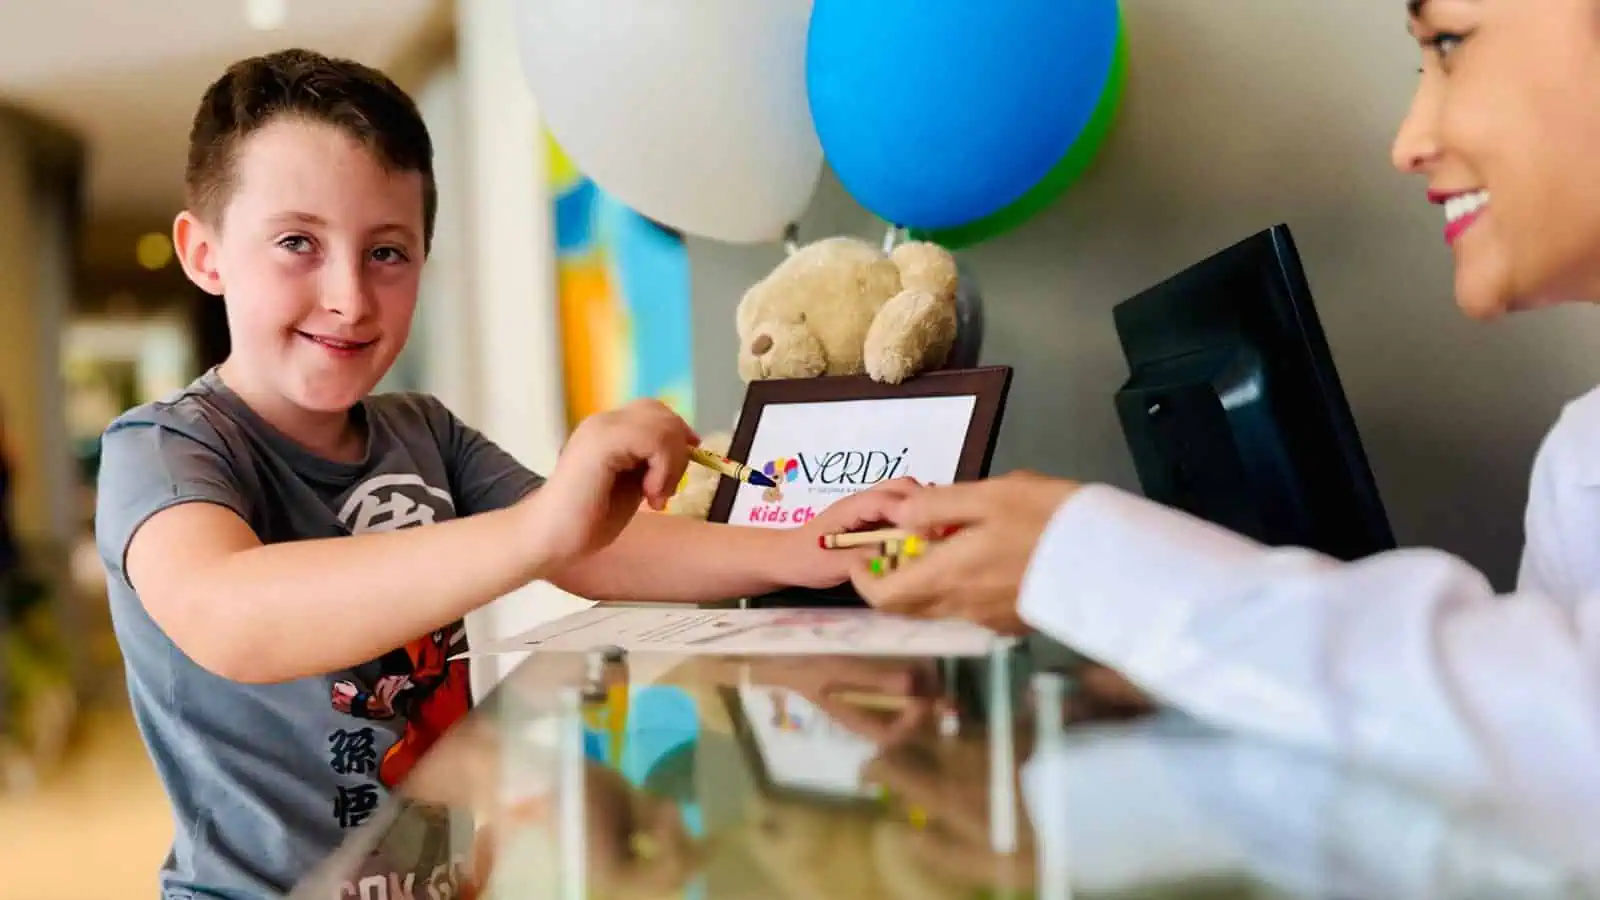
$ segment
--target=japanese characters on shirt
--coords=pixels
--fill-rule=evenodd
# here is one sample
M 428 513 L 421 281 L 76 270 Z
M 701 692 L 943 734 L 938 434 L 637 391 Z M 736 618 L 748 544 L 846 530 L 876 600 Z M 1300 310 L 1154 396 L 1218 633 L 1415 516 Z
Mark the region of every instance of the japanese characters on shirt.
M 372 817 L 390 791 L 399 785 L 444 732 L 467 714 L 471 706 L 468 661 L 451 657 L 466 649 L 465 624 L 457 622 L 389 652 L 376 661 L 376 677 L 364 682 L 351 677 L 335 680 L 330 691 L 331 707 L 349 718 L 348 724 L 332 731 L 327 737 L 326 762 L 336 781 L 329 812 L 342 829 L 358 829 Z M 384 474 L 366 480 L 350 493 L 338 516 L 352 534 L 390 531 L 431 524 L 455 516 L 451 494 L 413 474 Z M 340 888 L 339 900 L 456 900 L 466 882 L 461 860 L 441 860 L 423 872 L 388 872 L 369 874 L 347 882 Z M 364 722 L 387 722 L 398 725 L 398 736 L 389 728 L 377 728 Z

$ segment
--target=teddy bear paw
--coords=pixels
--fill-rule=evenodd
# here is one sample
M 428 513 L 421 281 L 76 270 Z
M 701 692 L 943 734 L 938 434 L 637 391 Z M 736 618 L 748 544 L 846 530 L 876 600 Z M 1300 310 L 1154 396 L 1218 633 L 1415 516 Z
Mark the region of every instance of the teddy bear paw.
M 915 375 L 938 368 L 944 364 L 954 343 L 958 323 L 953 303 L 921 290 L 907 290 L 892 298 L 878 313 L 871 325 L 864 346 L 864 359 L 867 375 L 882 383 L 898 384 Z

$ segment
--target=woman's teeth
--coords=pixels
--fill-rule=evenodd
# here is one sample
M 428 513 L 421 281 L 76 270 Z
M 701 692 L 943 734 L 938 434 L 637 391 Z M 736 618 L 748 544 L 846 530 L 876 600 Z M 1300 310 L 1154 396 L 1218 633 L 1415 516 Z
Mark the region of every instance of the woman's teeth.
M 1477 191 L 1471 193 L 1458 195 L 1449 199 L 1445 202 L 1444 207 L 1447 223 L 1453 223 L 1477 212 L 1489 203 L 1490 197 L 1488 191 Z

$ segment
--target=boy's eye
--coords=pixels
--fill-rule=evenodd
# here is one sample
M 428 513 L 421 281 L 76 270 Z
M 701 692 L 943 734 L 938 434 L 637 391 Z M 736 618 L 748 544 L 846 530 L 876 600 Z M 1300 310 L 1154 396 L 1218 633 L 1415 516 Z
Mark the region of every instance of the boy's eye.
M 398 247 L 378 247 L 371 252 L 374 260 L 380 263 L 403 263 L 409 259 L 406 253 Z
M 279 247 L 295 254 L 308 252 L 313 248 L 310 239 L 301 235 L 290 235 L 282 238 L 277 242 Z

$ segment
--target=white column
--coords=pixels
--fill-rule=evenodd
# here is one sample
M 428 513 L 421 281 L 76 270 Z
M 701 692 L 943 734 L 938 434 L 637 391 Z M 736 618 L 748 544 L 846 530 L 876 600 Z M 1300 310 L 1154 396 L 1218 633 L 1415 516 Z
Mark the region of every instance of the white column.
M 416 94 L 416 101 L 432 135 L 438 199 L 433 244 L 421 278 L 419 307 L 407 351 L 419 355 L 422 389 L 437 396 L 463 420 L 478 424 L 481 412 L 476 384 L 474 316 L 468 208 L 471 204 L 469 168 L 464 157 L 466 120 L 459 66 L 455 61 L 434 72 Z
M 546 151 L 534 100 L 522 77 L 511 0 L 459 0 L 458 48 L 465 182 L 468 186 L 465 259 L 470 287 L 470 327 L 475 338 L 474 421 L 488 435 L 534 470 L 550 472 L 566 436 L 556 288 L 552 200 L 548 192 Z M 498 600 L 469 621 L 469 633 L 477 643 L 511 635 L 590 604 L 542 583 Z M 500 679 L 518 659 L 501 657 L 476 665 L 475 686 L 481 693 Z

